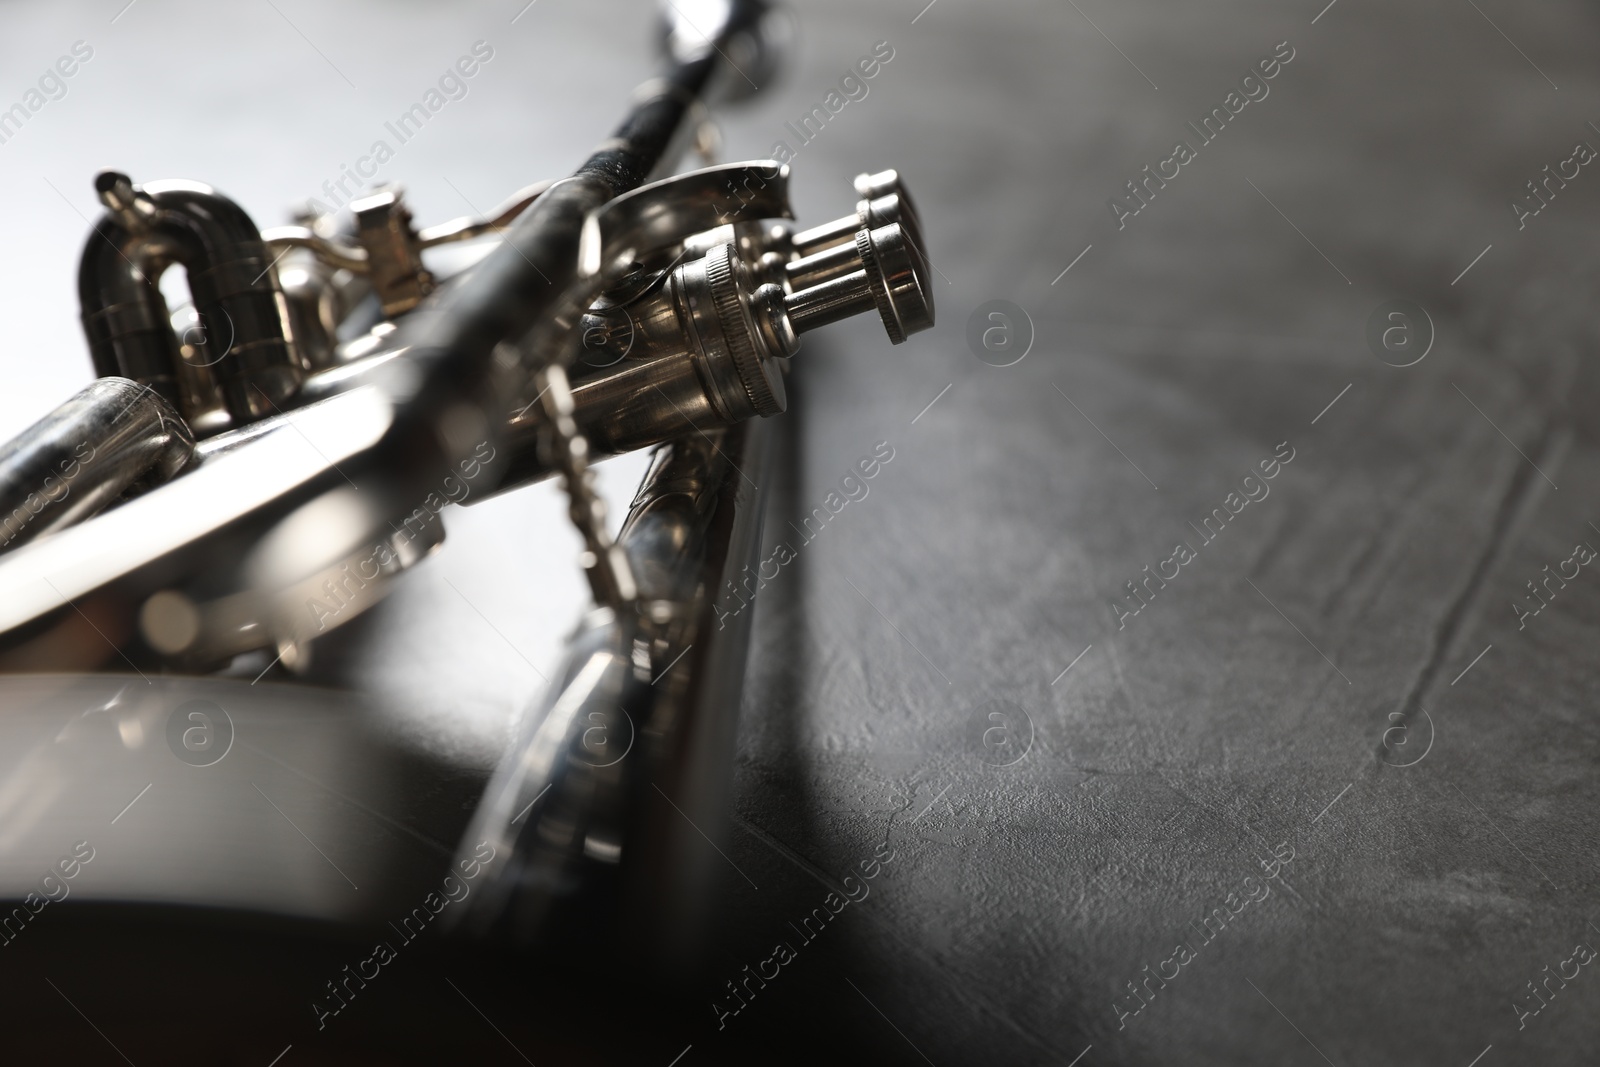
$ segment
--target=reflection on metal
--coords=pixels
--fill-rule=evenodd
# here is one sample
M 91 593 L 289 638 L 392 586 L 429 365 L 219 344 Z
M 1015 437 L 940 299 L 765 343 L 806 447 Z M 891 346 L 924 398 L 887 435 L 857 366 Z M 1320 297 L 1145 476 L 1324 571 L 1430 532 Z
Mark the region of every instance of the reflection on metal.
M 0 552 L 21 545 L 55 529 L 71 525 L 97 513 L 125 493 L 167 482 L 194 458 L 194 442 L 188 428 L 169 403 L 151 388 L 122 378 L 103 378 L 92 384 L 15 439 L 0 457 Z
M 598 895 L 615 894 L 638 951 L 668 970 L 683 965 L 699 940 L 718 858 L 699 835 L 722 827 L 751 615 L 718 621 L 714 603 L 718 591 L 756 562 L 765 500 L 746 477 L 764 480 L 770 428 L 757 420 L 711 437 L 682 440 L 659 448 L 620 536 L 639 582 L 641 610 L 631 621 L 603 609 L 586 618 L 571 641 L 566 662 L 541 700 L 526 714 L 462 840 L 458 860 L 465 861 L 481 839 L 497 849 L 475 901 L 453 917 L 464 932 L 528 943 L 545 937 L 556 916 L 584 908 Z
M 412 223 L 411 213 L 398 188 L 388 187 L 373 191 L 351 202 L 357 225 L 356 239 L 365 252 L 366 273 L 386 317 L 399 316 L 416 308 L 435 287 L 434 275 L 422 264 L 420 239 Z
M 126 674 L 0 676 L 0 750 L 7 754 L 7 771 L 0 783 L 0 899 L 21 900 L 77 841 L 86 842 L 78 858 L 95 853 L 86 875 L 49 887 L 57 899 L 106 904 L 148 902 L 208 909 L 230 908 L 320 920 L 377 921 L 411 906 L 435 880 L 443 848 L 405 827 L 405 790 L 398 761 L 381 740 L 382 721 L 352 695 L 307 687 L 257 686 L 214 678 L 150 678 Z M 0 945 L 43 934 L 13 922 L 0 936 Z
M 787 166 L 765 159 L 668 175 L 691 142 L 708 151 L 709 104 L 746 94 L 773 74 L 782 22 L 763 0 L 713 0 L 664 6 L 667 69 L 637 92 L 621 124 L 571 176 L 525 187 L 489 215 L 418 229 L 397 187 L 368 190 L 342 216 L 303 211 L 290 226 L 261 233 L 243 209 L 203 184 L 175 181 L 140 184 L 113 170 L 95 179 L 106 213 L 85 245 L 79 279 L 84 325 L 98 381 L 0 453 L 0 671 L 131 669 L 150 686 L 163 671 L 305 670 L 319 638 L 378 604 L 398 576 L 442 544 L 445 502 L 481 498 L 558 474 L 595 604 L 575 635 L 557 683 L 527 717 L 461 842 L 485 874 L 457 925 L 532 941 L 579 900 L 612 900 L 662 963 L 682 956 L 710 880 L 697 835 L 721 823 L 749 618 L 715 619 L 714 594 L 756 559 L 768 423 L 788 405 L 784 376 L 803 334 L 852 315 L 876 313 L 893 344 L 934 323 L 919 220 L 895 171 L 860 176 L 854 213 L 806 231 L 792 224 Z M 224 684 L 214 698 L 195 691 L 176 721 L 128 711 L 118 722 L 126 743 L 167 730 L 184 773 L 238 763 L 259 723 L 230 704 Z M 589 465 L 600 456 L 652 446 L 660 449 L 620 536 L 613 537 Z M 497 240 L 467 272 L 439 279 L 422 258 L 426 248 L 488 236 Z M 171 315 L 156 282 L 173 263 L 185 266 L 194 302 Z M 11 788 L 48 789 L 50 769 L 0 782 L 0 814 Z M 264 897 L 224 885 L 223 898 L 266 909 Z M 341 914 L 318 898 L 305 911 Z
M 226 450 L 215 447 L 186 474 L 98 516 L 0 556 L 0 668 L 85 668 L 155 655 L 137 639 L 140 609 L 149 597 L 164 590 L 177 590 L 198 604 L 240 594 L 254 606 L 249 619 L 256 627 L 236 630 L 229 641 L 244 648 L 270 648 L 302 632 L 311 613 L 297 592 L 302 582 L 394 533 L 386 518 L 394 512 L 380 491 L 363 494 L 360 514 L 329 510 L 326 522 L 300 539 L 301 558 L 273 557 L 267 566 L 246 569 L 257 548 L 311 503 L 351 489 L 339 470 L 380 439 L 392 421 L 392 408 L 372 389 L 349 392 L 261 425 L 247 442 Z M 99 636 L 78 617 L 79 610 L 97 619 L 97 629 L 120 639 Z
M 702 257 L 678 265 L 626 303 L 630 330 L 597 332 L 592 328 L 605 309 L 593 311 L 584 354 L 571 370 L 575 422 L 595 455 L 611 455 L 781 412 L 787 408 L 782 377 L 783 362 L 798 350 L 800 334 L 856 314 L 877 312 L 893 342 L 933 325 L 934 310 L 925 261 L 897 223 L 859 232 L 853 244 L 839 246 L 848 256 L 848 271 L 812 287 L 789 292 L 775 283 L 760 283 L 733 244 L 716 244 Z M 536 405 L 511 418 L 506 440 L 508 456 L 502 491 L 552 474 L 549 456 L 540 444 L 549 434 L 546 412 Z
M 630 265 L 655 253 L 677 250 L 694 235 L 741 220 L 793 218 L 788 196 L 789 167 L 771 160 L 717 165 L 656 182 L 617 197 L 589 214 L 586 220 L 579 254 L 582 272 L 588 277 L 603 274 L 614 277 Z
M 470 240 L 502 231 L 554 183 L 550 179 L 531 184 L 513 195 L 487 218 L 479 219 L 468 216 L 456 219 L 421 230 L 417 236 L 422 249 L 444 244 Z
M 184 264 L 200 321 L 210 334 L 232 337 L 231 345 L 208 364 L 228 413 L 239 423 L 266 415 L 296 391 L 302 371 L 286 326 L 283 300 L 256 225 L 240 207 L 202 183 L 166 180 L 135 187 L 127 175 L 106 170 L 96 177 L 95 187 L 107 210 L 83 248 L 79 280 L 82 317 L 96 371 L 101 377 L 119 375 L 149 385 L 176 406 L 183 402 L 178 382 L 184 366 L 157 283 L 164 270 L 173 263 Z

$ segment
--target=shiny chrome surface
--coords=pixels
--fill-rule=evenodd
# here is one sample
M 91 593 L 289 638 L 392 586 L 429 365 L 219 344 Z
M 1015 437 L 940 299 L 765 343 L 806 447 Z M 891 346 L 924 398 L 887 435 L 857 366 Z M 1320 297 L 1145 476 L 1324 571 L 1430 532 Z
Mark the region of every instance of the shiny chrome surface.
M 884 225 L 895 221 L 905 225 L 919 245 L 921 241 L 921 223 L 914 204 L 898 171 L 892 169 L 874 173 L 857 174 L 853 182 L 858 201 L 855 214 L 794 234 L 793 247 L 799 256 L 810 256 L 824 249 L 851 240 L 856 230 Z
M 65 891 L 82 904 L 142 902 L 212 911 L 229 908 L 322 921 L 379 921 L 421 897 L 448 848 L 422 835 L 408 834 L 361 812 L 398 812 L 408 787 L 397 753 L 384 743 L 379 710 L 347 692 L 264 683 L 253 687 L 227 678 L 144 677 L 123 671 L 89 675 L 42 673 L 0 675 L 0 747 L 6 772 L 0 783 L 0 818 L 7 846 L 0 850 L 0 898 L 14 902 L 38 887 L 40 873 L 70 841 L 85 840 L 93 858 Z M 0 933 L 0 947 L 15 951 L 39 933 L 12 925 Z M 297 827 L 342 861 L 336 870 L 296 832 Z
M 783 372 L 802 332 L 875 308 L 893 342 L 933 322 L 922 262 L 897 217 L 908 203 L 895 173 L 858 179 L 859 211 L 797 242 L 788 201 L 788 167 L 770 160 L 718 165 L 644 184 L 672 158 L 684 118 L 725 87 L 721 54 L 750 42 L 768 17 L 762 4 L 727 4 L 719 33 L 697 44 L 675 30 L 676 65 L 641 91 L 623 127 L 570 178 L 525 187 L 487 220 L 459 220 L 419 231 L 396 187 L 384 187 L 352 202 L 353 227 L 305 212 L 296 226 L 260 233 L 244 210 L 192 181 L 135 185 L 122 173 L 103 172 L 96 185 L 108 210 L 85 249 L 81 285 L 92 356 L 101 373 L 124 372 L 176 404 L 192 438 L 206 438 L 186 476 L 169 486 L 109 472 L 102 489 L 44 509 L 29 535 L 78 523 L 116 493 L 134 497 L 114 513 L 0 561 L 0 641 L 24 655 L 85 596 L 111 612 L 117 639 L 64 660 L 66 667 L 118 657 L 208 670 L 254 648 L 275 651 L 284 663 L 304 665 L 313 640 L 377 602 L 392 577 L 443 540 L 436 508 L 420 508 L 471 466 L 485 496 L 559 473 L 585 546 L 581 560 L 597 602 L 627 616 L 640 596 L 628 556 L 610 537 L 588 465 L 594 457 L 721 430 L 786 409 Z M 438 283 L 420 257 L 425 246 L 498 233 L 493 252 L 462 277 Z M 195 298 L 192 329 L 174 327 L 154 279 L 173 262 L 188 267 Z M 383 318 L 363 336 L 340 339 L 375 298 Z
M 601 608 L 582 621 L 569 642 L 566 660 L 538 705 L 527 711 L 461 842 L 489 840 L 496 856 L 487 866 L 482 889 L 471 909 L 452 917 L 480 938 L 500 926 L 514 940 L 527 941 L 539 931 L 553 904 L 579 890 L 585 862 L 614 865 L 621 856 L 625 777 L 633 765 L 623 766 L 636 741 L 635 724 L 644 720 L 649 678 L 633 661 L 636 619 Z
M 370 274 L 374 265 L 365 246 L 361 244 L 350 244 L 329 233 L 320 233 L 314 225 L 291 225 L 264 230 L 261 235 L 263 242 L 274 251 L 295 248 L 306 249 L 326 265 L 359 274 Z M 486 218 L 464 216 L 415 232 L 413 243 L 418 250 L 451 243 L 467 241 L 503 230 L 542 194 L 554 182 L 542 181 L 528 186 L 514 194 L 495 212 Z
M 156 656 L 157 651 L 138 637 L 144 603 L 159 592 L 176 592 L 197 605 L 241 595 L 255 606 L 229 640 L 244 648 L 271 648 L 314 627 L 317 621 L 296 587 L 362 548 L 394 533 L 382 517 L 393 513 L 381 498 L 354 492 L 338 470 L 376 441 L 393 420 L 392 408 L 374 391 L 362 389 L 283 416 L 242 445 L 212 455 L 182 477 L 136 497 L 106 513 L 0 556 L 0 669 L 28 664 L 36 668 L 80 669 Z M 118 635 L 116 640 L 67 640 L 85 629 L 78 612 L 88 604 L 99 614 L 99 629 Z
M 82 319 L 97 372 L 102 376 L 118 373 L 153 388 L 177 406 L 184 402 L 178 385 L 181 357 L 157 283 L 165 268 L 180 262 L 186 271 L 201 329 L 209 339 L 201 363 L 214 371 L 227 412 L 240 424 L 270 413 L 296 391 L 302 370 L 288 329 L 283 301 L 259 232 L 249 215 L 228 199 L 196 181 L 163 181 L 136 187 L 126 175 L 107 170 L 96 177 L 96 189 L 108 210 L 84 246 L 79 278 Z
M 475 239 L 504 229 L 553 184 L 553 180 L 544 180 L 527 186 L 515 193 L 493 213 L 482 219 L 466 216 L 423 229 L 418 234 L 418 242 L 422 248 Z
M 684 814 L 715 828 L 721 820 L 749 619 L 719 620 L 712 600 L 756 559 L 763 500 L 748 477 L 763 470 L 769 418 L 788 407 L 784 373 L 804 331 L 875 309 L 894 343 L 932 323 L 932 302 L 895 179 L 863 185 L 856 213 L 798 239 L 789 198 L 789 166 L 767 159 L 670 174 L 685 147 L 712 148 L 709 105 L 740 94 L 752 71 L 771 74 L 780 19 L 761 1 L 703 4 L 694 23 L 668 12 L 666 72 L 640 88 L 620 126 L 570 176 L 525 187 L 489 215 L 418 228 L 397 185 L 368 189 L 337 214 L 316 207 L 263 234 L 243 209 L 202 184 L 172 181 L 137 185 L 120 172 L 102 172 L 95 185 L 107 210 L 85 247 L 80 277 L 84 324 L 99 381 L 0 453 L 0 504 L 22 516 L 0 561 L 0 670 L 174 672 L 311 671 L 318 642 L 383 600 L 397 579 L 444 543 L 443 510 L 559 474 L 594 606 L 574 634 L 561 675 L 525 717 L 462 842 L 487 873 L 474 905 L 457 913 L 462 931 L 530 943 L 604 883 L 657 962 L 670 966 L 693 940 L 709 875 L 702 862 L 685 863 Z M 661 445 L 620 535 L 612 536 L 590 465 L 598 456 Z M 436 276 L 425 249 L 492 236 L 489 253 L 453 278 Z M 188 270 L 193 306 L 169 310 L 156 281 L 174 263 Z M 149 716 L 129 710 L 119 721 L 145 731 Z M 287 905 L 314 914 L 322 900 Z
M 703 937 L 716 855 L 691 846 L 688 836 L 722 825 L 751 614 L 717 615 L 716 598 L 757 560 L 765 500 L 746 477 L 765 480 L 770 428 L 758 419 L 708 437 L 685 438 L 658 449 L 619 538 L 639 579 L 641 612 L 631 621 L 602 609 L 580 623 L 565 664 L 544 697 L 525 716 L 462 840 L 461 860 L 484 839 L 496 846 L 475 904 L 454 916 L 463 928 L 523 943 L 550 936 L 548 925 L 582 907 L 584 898 L 612 885 L 626 926 L 611 933 L 656 968 L 682 972 Z
M 316 232 L 312 227 L 296 225 L 271 228 L 262 231 L 261 238 L 268 248 L 279 251 L 292 248 L 302 248 L 314 253 L 318 259 L 332 266 L 363 274 L 368 273 L 370 266 L 366 249 L 358 245 L 348 245 Z
M 858 232 L 854 245 L 839 247 L 854 269 L 831 280 L 787 295 L 775 283 L 760 284 L 732 244 L 717 245 L 701 258 L 679 266 L 619 304 L 596 308 L 584 321 L 586 344 L 572 371 L 573 419 L 596 455 L 615 454 L 781 412 L 786 408 L 782 363 L 799 349 L 799 335 L 850 316 L 876 310 L 894 344 L 934 323 L 934 307 L 925 264 L 898 224 Z M 545 413 L 532 406 L 512 418 L 506 438 L 507 464 L 498 492 L 547 476 L 552 471 L 539 443 L 548 435 Z
M 631 264 L 648 259 L 652 253 L 677 252 L 697 234 L 743 220 L 793 218 L 788 195 L 789 167 L 770 159 L 713 166 L 646 185 L 614 199 L 591 213 L 586 221 L 579 253 L 582 272 L 591 276 L 606 272 L 613 279 Z
M 434 275 L 422 264 L 420 239 L 412 223 L 412 216 L 398 188 L 390 187 L 374 191 L 350 203 L 357 223 L 356 239 L 365 252 L 366 273 L 386 317 L 394 317 L 414 309 L 435 287 Z
M 123 378 L 100 378 L 15 439 L 0 457 L 0 552 L 20 546 L 53 530 L 84 520 L 136 487 L 148 488 L 170 480 L 194 457 L 194 439 L 185 423 L 155 389 Z

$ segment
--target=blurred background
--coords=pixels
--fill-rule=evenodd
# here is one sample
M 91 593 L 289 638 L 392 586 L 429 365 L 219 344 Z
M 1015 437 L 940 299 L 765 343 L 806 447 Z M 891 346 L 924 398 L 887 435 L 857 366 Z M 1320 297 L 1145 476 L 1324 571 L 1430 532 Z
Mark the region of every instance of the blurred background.
M 1593 405 L 1600 100 L 1591 58 L 1600 18 L 1589 5 L 1471 0 L 1160 3 L 796 3 L 790 60 L 776 84 L 717 118 L 728 160 L 792 150 L 794 205 L 806 224 L 848 212 L 854 173 L 897 167 L 917 197 L 934 269 L 939 326 L 891 350 L 864 318 L 809 337 L 795 363 L 761 554 L 798 549 L 757 600 L 734 778 L 705 980 L 691 988 L 636 988 L 607 960 L 571 980 L 527 960 L 409 954 L 325 1032 L 303 1005 L 360 952 L 265 929 L 153 916 L 116 927 L 33 931 L 0 954 L 0 1042 L 78 1062 L 442 1062 L 809 1062 L 1133 1064 L 1593 1062 L 1600 1048 L 1600 986 L 1581 950 L 1599 938 L 1593 578 L 1557 566 L 1600 538 Z M 0 195 L 10 256 L 0 260 L 0 434 L 16 434 L 90 379 L 74 284 L 99 168 L 209 182 L 272 227 L 384 138 L 396 149 L 377 177 L 402 183 L 422 224 L 483 210 L 532 180 L 566 174 L 608 133 L 655 62 L 656 9 L 648 3 L 111 3 L 0 7 L 0 106 L 20 99 L 62 55 L 81 58 L 65 87 L 0 144 Z M 563 497 L 549 483 L 445 514 L 448 542 L 380 608 L 318 648 L 317 681 L 380 710 L 398 749 L 441 759 L 423 791 L 396 784 L 394 800 L 451 840 L 587 599 Z M 479 41 L 493 54 L 415 137 L 399 145 L 386 128 Z M 861 58 L 886 45 L 893 58 L 807 143 L 792 130 Z M 882 470 L 814 539 L 796 527 L 869 455 Z M 647 460 L 629 455 L 600 467 L 614 520 L 624 513 Z M 134 858 L 115 825 L 82 880 Z M 285 741 L 332 763 L 342 748 L 309 725 Z M 176 801 L 144 832 L 157 844 L 196 812 Z M 275 689 L 291 725 L 316 715 Z M 820 934 L 805 918 L 845 895 Z

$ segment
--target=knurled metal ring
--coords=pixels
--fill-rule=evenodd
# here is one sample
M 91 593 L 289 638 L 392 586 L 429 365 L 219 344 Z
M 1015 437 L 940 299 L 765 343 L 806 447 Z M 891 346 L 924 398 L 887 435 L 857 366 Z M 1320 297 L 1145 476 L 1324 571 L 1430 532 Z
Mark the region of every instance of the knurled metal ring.
M 893 344 L 902 344 L 906 338 L 886 285 L 882 269 L 877 259 L 869 230 L 862 229 L 857 232 L 855 242 L 860 259 L 868 277 L 870 292 L 886 331 Z
M 719 245 L 706 255 L 706 276 L 719 326 L 727 349 L 755 414 L 764 417 L 781 413 L 785 407 L 774 394 L 752 337 L 752 329 L 734 272 L 732 247 L 728 245 Z

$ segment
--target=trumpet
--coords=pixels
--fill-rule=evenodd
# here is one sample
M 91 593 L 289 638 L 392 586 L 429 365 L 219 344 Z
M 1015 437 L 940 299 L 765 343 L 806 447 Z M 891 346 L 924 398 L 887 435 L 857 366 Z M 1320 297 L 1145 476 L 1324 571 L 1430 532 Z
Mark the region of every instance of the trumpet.
M 535 938 L 549 915 L 626 861 L 633 894 L 661 916 L 703 900 L 706 872 L 673 862 L 686 829 L 639 807 L 640 781 L 673 793 L 681 814 L 716 817 L 747 642 L 746 624 L 711 626 L 715 594 L 757 555 L 763 499 L 740 479 L 765 461 L 769 420 L 787 410 L 785 376 L 805 334 L 854 315 L 874 315 L 895 345 L 935 322 L 922 222 L 897 171 L 862 172 L 853 183 L 850 212 L 801 229 L 789 204 L 789 165 L 764 158 L 672 172 L 689 145 L 707 146 L 708 110 L 778 64 L 779 14 L 762 1 L 728 0 L 693 27 L 667 4 L 664 73 L 641 86 L 620 126 L 569 176 L 523 187 L 489 214 L 418 227 L 400 187 L 369 188 L 341 213 L 306 212 L 265 231 L 224 193 L 192 180 L 147 181 L 110 169 L 93 178 L 104 212 L 85 241 L 79 272 L 80 317 L 97 380 L 0 449 L 0 671 L 136 670 L 204 677 L 263 650 L 292 673 L 306 669 L 318 639 L 376 605 L 405 573 L 444 543 L 444 504 L 476 501 L 559 476 L 584 547 L 579 560 L 595 602 L 576 627 L 560 677 L 526 715 L 461 840 L 462 857 L 485 869 L 470 904 L 451 913 L 462 932 Z M 611 536 L 590 466 L 597 458 L 654 447 L 658 451 L 619 536 Z M 423 262 L 430 247 L 473 241 L 482 252 L 467 269 L 442 277 Z M 184 267 L 191 302 L 169 308 L 158 282 L 170 267 Z M 692 653 L 672 685 L 651 685 L 664 666 Z M 630 763 L 634 738 L 657 739 Z
M 382 585 L 443 540 L 421 502 L 492 453 L 477 500 L 561 473 L 571 493 L 598 601 L 619 606 L 636 598 L 626 563 L 599 531 L 587 462 L 785 411 L 784 375 L 803 334 L 848 316 L 875 312 L 894 344 L 934 322 L 919 220 L 896 171 L 858 176 L 856 212 L 805 231 L 791 225 L 787 166 L 770 160 L 718 165 L 620 191 L 624 181 L 660 164 L 660 138 L 684 106 L 672 88 L 656 86 L 623 127 L 638 143 L 599 152 L 571 178 L 529 186 L 488 219 L 460 219 L 418 231 L 399 189 L 383 188 L 352 202 L 353 234 L 326 216 L 262 232 L 228 197 L 194 181 L 135 182 L 113 170 L 97 175 L 94 187 L 107 209 L 86 242 L 79 272 L 82 321 L 98 381 L 5 446 L 0 462 L 0 645 L 8 659 L 26 658 L 67 604 L 115 585 L 128 617 L 133 658 L 204 670 L 261 647 L 300 663 L 313 639 L 356 613 L 317 611 L 316 592 L 351 586 L 349 550 L 324 560 L 300 551 L 261 554 L 263 547 L 319 529 L 352 552 L 390 543 L 383 566 L 355 580 Z M 425 248 L 493 234 L 501 244 L 471 270 L 441 282 L 422 263 Z M 332 451 L 324 462 L 275 464 L 276 476 L 246 492 L 211 493 L 298 439 Z M 185 266 L 193 303 L 170 313 L 157 284 L 164 269 Z M 213 558 L 246 540 L 251 563 L 220 582 Z M 62 666 L 96 667 L 111 650 L 90 648 Z M 342 492 L 355 486 L 362 497 L 335 520 Z M 92 576 L 76 559 L 111 556 Z M 164 534 L 128 537 L 131 527 L 165 526 Z M 378 600 L 363 587 L 356 609 Z

